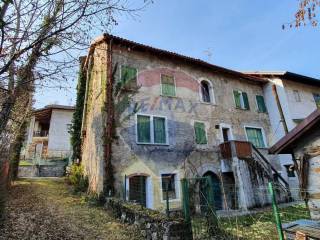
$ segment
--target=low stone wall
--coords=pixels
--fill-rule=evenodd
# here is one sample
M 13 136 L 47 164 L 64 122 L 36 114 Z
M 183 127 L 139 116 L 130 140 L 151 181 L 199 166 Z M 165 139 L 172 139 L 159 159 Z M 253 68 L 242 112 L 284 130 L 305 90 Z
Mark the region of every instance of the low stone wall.
M 61 177 L 65 175 L 65 166 L 63 165 L 39 165 L 41 166 L 35 165 L 37 166 L 19 166 L 18 177 Z
M 163 214 L 156 211 L 144 208 L 138 205 L 131 204 L 118 199 L 111 198 L 107 198 L 105 206 L 107 210 L 111 211 L 115 217 L 119 219 L 123 222 L 129 224 L 133 224 L 137 226 L 141 232 L 142 235 L 148 240 L 191 240 L 192 236 L 191 227 L 185 223 L 183 219 L 178 219 L 168 218 Z

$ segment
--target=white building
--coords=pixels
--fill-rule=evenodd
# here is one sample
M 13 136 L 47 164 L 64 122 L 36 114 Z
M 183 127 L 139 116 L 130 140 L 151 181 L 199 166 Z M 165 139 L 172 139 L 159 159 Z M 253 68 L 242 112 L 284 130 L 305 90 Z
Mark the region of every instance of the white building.
M 22 158 L 27 159 L 39 158 L 43 159 L 62 158 L 69 157 L 71 152 L 70 139 L 69 128 L 70 128 L 74 110 L 74 107 L 70 106 L 56 105 L 48 105 L 41 109 L 36 110 L 33 112 L 27 132 L 27 136 L 26 143 L 24 149 L 22 153 Z
M 274 144 L 302 121 L 315 110 L 320 107 L 320 80 L 313 78 L 285 71 L 281 72 L 261 72 L 247 72 L 248 74 L 262 77 L 268 79 L 269 83 L 264 86 L 264 96 L 270 119 L 272 130 L 272 136 L 270 144 Z M 298 188 L 298 180 L 296 175 L 293 170 L 293 165 L 292 156 L 289 154 L 280 154 L 279 157 L 282 168 L 282 175 L 289 183 L 292 189 Z

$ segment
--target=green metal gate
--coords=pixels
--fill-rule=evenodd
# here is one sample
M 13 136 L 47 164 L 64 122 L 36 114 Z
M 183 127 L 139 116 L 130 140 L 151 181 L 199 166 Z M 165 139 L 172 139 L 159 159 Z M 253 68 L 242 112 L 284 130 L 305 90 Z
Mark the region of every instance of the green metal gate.
M 190 178 L 186 179 L 182 179 L 183 207 L 184 215 L 186 222 L 190 224 L 192 230 L 193 240 L 202 239 L 216 239 L 215 236 L 218 232 L 218 221 L 216 213 L 214 197 L 214 185 L 211 177 L 207 176 L 208 177 Z

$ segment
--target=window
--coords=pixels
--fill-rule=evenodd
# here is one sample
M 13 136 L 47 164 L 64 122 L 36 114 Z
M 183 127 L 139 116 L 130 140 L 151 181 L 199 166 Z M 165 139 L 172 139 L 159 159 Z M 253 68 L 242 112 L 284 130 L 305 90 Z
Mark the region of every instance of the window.
M 133 89 L 137 88 L 137 69 L 132 67 L 126 66 L 121 66 L 121 81 L 123 84 L 125 89 Z
M 166 122 L 166 118 L 162 117 L 154 116 L 141 115 L 137 115 L 137 142 L 139 143 L 154 144 L 167 144 Z
M 207 138 L 206 134 L 205 125 L 203 122 L 196 122 L 194 123 L 195 135 L 195 139 L 197 144 L 207 144 Z
M 249 104 L 248 97 L 246 92 L 238 91 L 239 90 L 234 90 L 233 92 L 234 96 L 234 100 L 235 102 L 236 108 L 248 110 L 250 109 Z
M 162 95 L 165 96 L 176 96 L 175 87 L 175 83 L 174 78 L 173 76 L 165 75 L 162 74 L 161 77 L 161 83 Z
M 290 177 L 295 177 L 294 169 L 294 165 L 284 165 L 285 169 L 286 167 L 287 172 L 287 176 Z
M 267 111 L 264 99 L 264 97 L 260 95 L 256 95 L 256 99 L 258 110 L 259 112 L 266 113 Z
M 316 104 L 319 109 L 320 107 L 320 94 L 318 93 L 313 93 L 313 96 Z
M 175 184 L 176 182 L 176 174 L 161 174 L 162 188 L 162 199 L 165 200 L 166 200 L 168 194 L 168 198 L 172 200 L 172 199 L 176 199 L 177 197 Z
M 257 128 L 247 127 L 245 128 L 248 141 L 250 141 L 254 146 L 258 148 L 262 148 L 266 147 L 265 141 L 264 140 L 263 133 L 261 128 Z
M 301 99 L 300 94 L 298 90 L 293 90 L 293 92 L 294 98 L 296 102 L 301 102 Z
M 209 82 L 205 80 L 203 80 L 202 82 L 201 80 L 200 86 L 201 94 L 201 98 L 202 102 L 209 103 L 214 103 L 214 98 L 212 88 Z

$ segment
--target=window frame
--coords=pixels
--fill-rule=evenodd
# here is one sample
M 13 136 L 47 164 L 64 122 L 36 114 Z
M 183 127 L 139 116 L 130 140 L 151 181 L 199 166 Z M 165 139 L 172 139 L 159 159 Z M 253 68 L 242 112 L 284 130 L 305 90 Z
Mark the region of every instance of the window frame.
M 248 138 L 247 132 L 246 130 L 247 128 L 260 129 L 261 131 L 264 144 L 264 147 L 257 147 L 255 146 L 256 148 L 261 149 L 267 149 L 268 147 L 268 145 L 264 129 L 263 127 L 259 127 L 255 126 L 245 125 L 244 128 L 246 139 L 247 141 L 251 143 Z
M 119 79 L 121 82 L 122 78 L 122 69 L 123 67 L 127 67 L 136 69 L 136 85 L 137 89 L 139 85 L 138 84 L 138 78 L 139 72 L 138 68 L 127 64 L 121 64 L 120 67 L 120 75 Z M 127 88 L 125 89 L 132 90 L 136 90 L 132 88 Z
M 168 132 L 169 134 L 168 127 L 168 120 L 166 116 L 159 115 L 155 115 L 142 113 L 136 113 L 135 116 L 135 122 L 136 128 L 135 126 L 136 134 L 136 144 L 141 145 L 157 145 L 168 146 L 169 144 L 169 139 Z M 150 117 L 150 142 L 139 142 L 138 137 L 138 116 L 143 116 Z M 155 143 L 154 140 L 154 126 L 153 119 L 154 117 L 159 118 L 164 118 L 165 120 L 165 130 L 166 138 L 165 136 L 166 142 L 164 143 Z
M 249 97 L 247 92 L 235 89 L 233 89 L 232 94 L 234 102 L 235 108 L 238 109 L 243 110 L 250 111 L 250 106 Z M 241 107 L 240 108 L 236 106 L 236 100 L 234 95 L 234 91 L 238 92 L 239 94 L 240 92 L 240 103 Z M 248 108 L 245 108 L 244 97 L 243 99 L 243 94 L 244 92 L 247 96 L 248 102 Z
M 177 89 L 175 76 L 172 74 L 173 75 L 162 73 L 160 73 L 160 95 L 164 97 L 177 97 Z M 163 94 L 162 81 L 162 77 L 163 75 L 173 77 L 174 84 L 174 88 L 175 94 L 174 96 L 171 96 Z
M 295 102 L 302 102 L 302 100 L 301 96 L 300 91 L 295 89 L 294 91 L 293 89 L 293 95 Z M 298 101 L 296 97 L 300 98 L 298 99 Z
M 268 113 L 268 110 L 266 104 L 265 99 L 263 95 L 256 95 L 255 99 L 257 110 L 259 113 Z M 266 111 L 260 111 L 258 102 L 257 97 L 260 96 L 263 98 L 264 104 Z
M 320 93 L 314 93 L 313 91 L 312 96 L 313 94 L 313 99 L 315 103 L 317 108 L 320 108 Z M 317 103 L 316 98 L 315 96 L 318 95 L 317 97 L 319 98 L 319 104 Z
M 159 172 L 160 176 L 160 180 L 159 182 L 160 188 L 159 186 L 160 195 L 160 199 L 161 203 L 165 203 L 166 201 L 167 200 L 163 199 L 164 195 L 163 196 L 162 181 L 162 175 L 169 174 L 174 174 L 175 176 L 175 190 L 176 198 L 172 199 L 169 199 L 169 202 L 177 202 L 181 201 L 180 190 L 180 179 L 179 172 L 177 171 L 161 171 Z
M 206 122 L 198 120 L 194 120 L 193 122 L 193 126 L 194 136 L 195 144 L 198 146 L 207 146 L 209 144 L 208 135 L 208 131 Z M 195 127 L 195 123 L 202 123 L 204 124 L 204 128 L 206 139 L 206 143 L 204 144 L 200 144 L 196 142 L 196 136 Z
M 211 81 L 205 78 L 201 78 L 201 80 L 200 78 L 198 82 L 199 84 L 199 95 L 200 99 L 199 99 L 201 103 L 206 104 L 212 105 L 216 105 L 216 102 L 214 89 L 213 85 Z M 207 102 L 203 101 L 202 87 L 201 84 L 203 81 L 207 83 L 209 88 L 209 90 L 210 102 Z

